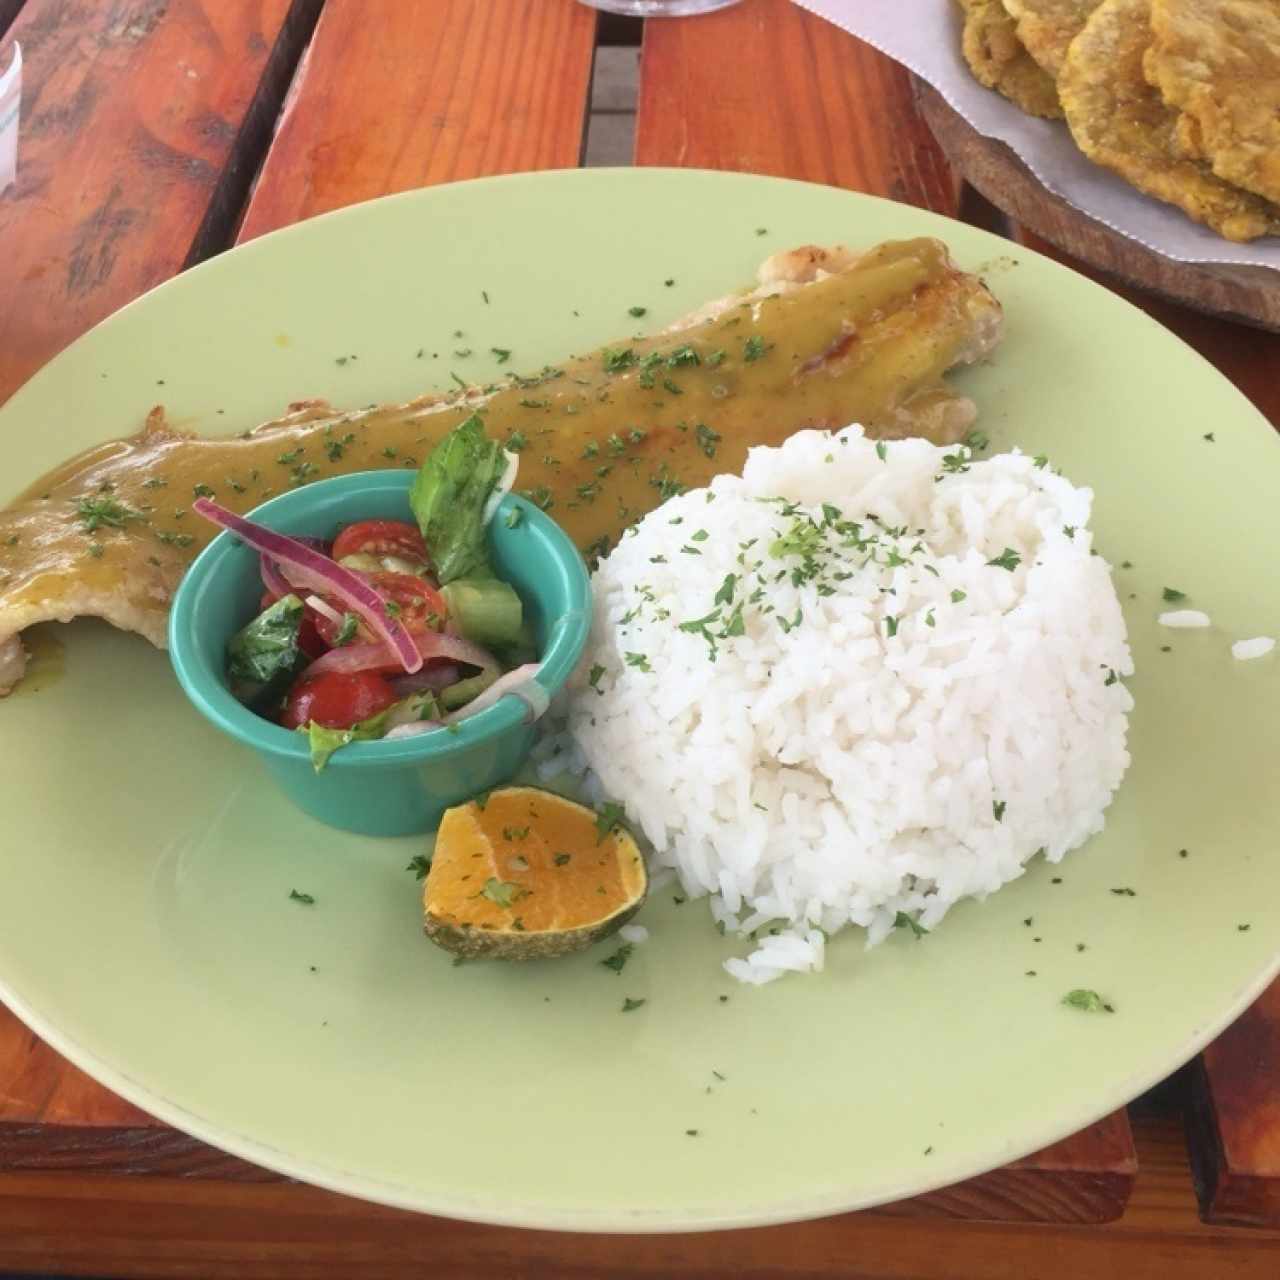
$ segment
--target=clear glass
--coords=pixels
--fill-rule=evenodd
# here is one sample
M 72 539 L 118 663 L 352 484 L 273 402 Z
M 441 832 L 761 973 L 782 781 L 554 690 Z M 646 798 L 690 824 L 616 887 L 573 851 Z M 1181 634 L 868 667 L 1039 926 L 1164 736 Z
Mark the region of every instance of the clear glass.
M 599 10 L 615 14 L 644 17 L 677 17 L 706 13 L 736 4 L 740 0 L 581 0 L 586 4 Z

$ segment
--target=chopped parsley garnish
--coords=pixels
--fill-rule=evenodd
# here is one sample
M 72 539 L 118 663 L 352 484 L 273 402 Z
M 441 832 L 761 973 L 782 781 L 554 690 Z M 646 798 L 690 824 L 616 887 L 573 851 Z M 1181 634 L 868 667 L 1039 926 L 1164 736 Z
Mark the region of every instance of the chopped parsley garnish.
M 196 497 L 215 497 L 215 492 L 212 487 L 204 483 L 197 483 L 193 488 L 193 492 Z
M 431 859 L 424 855 L 420 854 L 413 856 L 405 869 L 414 872 L 417 880 L 424 880 L 431 867 Z
M 588 676 L 588 683 L 597 693 L 602 695 L 603 691 L 599 686 L 599 681 L 606 672 L 606 668 L 599 664 L 594 664 L 591 669 Z
M 564 852 L 559 852 L 554 855 L 553 861 L 555 866 L 563 866 L 568 864 L 571 860 L 571 854 Z
M 352 612 L 345 612 L 338 632 L 333 643 L 333 647 L 342 647 L 348 645 L 355 638 L 358 628 L 358 616 Z
M 1104 687 L 1108 687 L 1118 682 L 1118 676 L 1114 669 L 1110 668 L 1106 668 L 1107 672 L 1108 672 L 1107 677 L 1104 681 Z
M 633 349 L 629 348 L 618 350 L 614 350 L 606 348 L 603 353 L 603 367 L 606 372 L 619 372 L 636 365 L 636 357 Z
M 725 577 L 712 602 L 717 605 L 728 604 L 732 599 L 736 586 L 737 578 L 735 574 L 731 573 Z
M 1006 802 L 1002 801 L 995 801 L 993 804 L 993 815 L 996 822 L 1001 822 L 1006 809 Z
M 1165 586 L 1162 592 L 1162 598 L 1165 602 L 1174 603 L 1182 601 L 1187 598 L 1186 593 L 1171 587 Z
M 635 318 L 640 318 L 647 314 L 647 308 L 643 306 L 637 305 L 628 308 L 628 314 Z
M 77 512 L 86 532 L 93 532 L 103 525 L 123 529 L 130 520 L 145 520 L 145 516 L 112 498 L 96 496 L 78 499 Z
M 500 881 L 493 877 L 489 877 L 479 895 L 508 910 L 513 904 L 521 898 L 529 895 L 530 891 L 518 883 Z
M 696 366 L 701 364 L 701 360 L 697 352 L 691 345 L 686 344 L 672 350 L 666 357 L 667 367 L 674 368 L 691 365 Z
M 958 603 L 967 598 L 967 593 L 960 589 L 953 589 L 950 594 L 951 603 Z
M 754 362 L 766 354 L 768 350 L 772 349 L 772 344 L 767 344 L 759 335 L 753 335 L 745 341 L 743 353 L 744 362 Z
M 302 447 L 297 447 L 292 450 L 285 452 L 278 456 L 276 460 L 279 465 L 286 466 L 291 466 L 301 457 L 302 451 Z
M 1110 890 L 1111 893 L 1116 896 L 1136 897 L 1136 890 L 1130 887 L 1117 887 Z
M 977 429 L 973 429 L 964 437 L 963 444 L 974 452 L 981 452 L 988 448 L 990 441 L 988 436 L 983 432 Z
M 305 905 L 315 905 L 316 899 L 311 894 L 291 889 L 289 893 L 289 899 Z
M 1086 1012 L 1103 1012 L 1114 1013 L 1114 1007 L 1108 1003 L 1095 991 L 1087 989 L 1074 989 L 1066 994 L 1062 999 L 1061 1003 L 1069 1007 Z
M 100 558 L 104 553 L 104 546 L 100 543 L 94 542 L 89 545 L 88 550 L 89 555 L 94 558 Z
M 634 949 L 634 944 L 624 943 L 610 956 L 598 963 L 620 975 Z
M 1037 455 L 1034 459 L 1034 466 L 1038 469 L 1042 469 L 1046 467 L 1048 463 L 1048 459 L 1047 455 Z
M 607 802 L 601 806 L 596 820 L 597 844 L 602 843 L 621 823 L 625 815 L 624 806 L 615 802 Z
M 499 364 L 503 364 L 508 361 L 512 353 L 510 349 L 491 347 L 490 350 Z
M 502 830 L 502 835 L 505 840 L 512 842 L 528 838 L 531 829 L 528 825 L 522 828 L 504 827 Z
M 891 615 L 886 615 L 884 619 L 887 637 L 892 637 L 896 636 L 898 628 L 898 619 Z
M 694 429 L 695 440 L 703 454 L 709 458 L 714 458 L 717 446 L 723 437 L 704 423 L 697 423 Z
M 179 534 L 161 530 L 157 532 L 156 536 L 163 543 L 181 548 L 189 547 L 195 540 L 193 535 L 187 534 Z
M 887 460 L 887 445 L 882 441 L 878 441 L 875 446 L 875 450 L 878 457 L 881 461 Z
M 633 652 L 626 652 L 625 659 L 627 665 L 645 673 L 651 673 L 652 669 L 647 656 L 641 653 Z
M 646 1002 L 646 998 L 640 998 L 634 999 L 630 997 L 624 997 L 624 1001 L 621 1011 L 627 1013 L 635 1010 L 643 1006 Z
M 1012 548 L 1006 547 L 1000 555 L 986 562 L 988 566 L 998 567 L 1013 572 L 1021 562 L 1021 555 Z
M 914 918 L 903 912 L 898 912 L 895 917 L 894 928 L 909 928 L 918 941 L 929 933 L 929 929 L 922 925 Z

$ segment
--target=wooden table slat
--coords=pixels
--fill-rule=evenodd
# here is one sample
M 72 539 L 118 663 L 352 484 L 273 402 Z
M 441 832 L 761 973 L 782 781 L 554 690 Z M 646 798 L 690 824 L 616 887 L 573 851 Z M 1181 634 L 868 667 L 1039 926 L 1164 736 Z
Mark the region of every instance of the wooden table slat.
M 86 328 L 184 267 L 198 242 L 210 244 L 209 213 L 222 184 L 234 180 L 252 113 L 271 119 L 279 106 L 259 94 L 268 71 L 295 58 L 307 26 L 304 17 L 320 0 L 117 0 L 110 4 L 65 0 L 27 0 L 0 47 L 0 64 L 8 65 L 12 41 L 22 42 L 24 83 L 17 184 L 0 198 L 0 241 L 5 247 L 5 306 L 0 309 L 0 401 Z
M 49 1174 L 0 1178 L 0 1268 L 55 1270 L 60 1274 L 135 1277 L 189 1277 L 204 1280 L 349 1280 L 393 1280 L 420 1273 L 460 1280 L 518 1276 L 525 1280 L 806 1280 L 819 1276 L 853 1280 L 1201 1280 L 1273 1280 L 1280 1268 L 1280 1231 L 1245 1231 L 1199 1224 L 1178 1122 L 1153 1116 L 1138 1129 L 1142 1174 L 1124 1219 L 1106 1226 L 1004 1225 L 933 1218 L 903 1219 L 876 1211 L 746 1231 L 665 1236 L 591 1236 L 509 1230 L 408 1214 L 297 1185 L 250 1186 L 169 1179 L 127 1179 Z
M 738 170 L 803 179 L 858 190 L 950 214 L 956 211 L 959 186 L 916 107 L 907 71 L 877 51 L 786 0 L 743 0 L 742 4 L 690 22 L 653 21 L 645 25 L 635 152 L 635 163 Z
M 1193 1076 L 1192 1104 L 1188 1118 L 1188 1137 L 1202 1216 L 1211 1222 L 1280 1227 L 1280 982 L 1275 982 L 1247 1012 L 1203 1052 Z
M 240 240 L 361 200 L 436 183 L 509 172 L 576 166 L 581 156 L 589 98 L 596 23 L 594 11 L 572 0 L 435 0 L 431 3 L 408 3 L 404 0 L 328 0 L 246 215 Z

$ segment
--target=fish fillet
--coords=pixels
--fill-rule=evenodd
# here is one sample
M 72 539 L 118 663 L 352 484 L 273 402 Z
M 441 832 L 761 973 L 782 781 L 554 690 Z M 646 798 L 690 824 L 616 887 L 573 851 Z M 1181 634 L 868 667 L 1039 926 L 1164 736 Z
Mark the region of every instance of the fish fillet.
M 195 494 L 209 492 L 242 513 L 290 487 L 341 472 L 418 464 L 435 443 L 470 412 L 481 411 L 490 433 L 521 452 L 520 490 L 552 513 L 585 552 L 599 554 L 627 526 L 675 491 L 705 483 L 717 472 L 739 470 L 751 445 L 777 443 L 799 428 L 861 422 L 879 438 L 921 435 L 942 443 L 960 439 L 976 417 L 974 405 L 945 384 L 946 371 L 985 356 L 1000 340 L 1001 308 L 979 279 L 960 271 L 937 239 L 885 243 L 864 253 L 807 246 L 774 256 L 761 267 L 757 287 L 710 304 L 659 335 L 620 343 L 532 375 L 346 414 L 321 401 L 298 401 L 284 417 L 232 438 L 205 438 L 171 429 L 158 407 L 137 435 L 91 448 L 42 478 L 0 514 L 0 694 L 9 692 L 26 669 L 20 633 L 33 624 L 95 615 L 164 647 L 168 605 L 189 562 L 216 531 L 188 510 Z

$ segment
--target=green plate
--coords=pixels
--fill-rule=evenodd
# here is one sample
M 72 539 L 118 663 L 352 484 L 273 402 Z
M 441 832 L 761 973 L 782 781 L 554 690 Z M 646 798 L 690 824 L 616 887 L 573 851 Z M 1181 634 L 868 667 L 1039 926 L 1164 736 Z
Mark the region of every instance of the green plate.
M 109 1087 L 179 1128 L 258 1163 L 350 1194 L 454 1217 L 559 1229 L 649 1231 L 740 1226 L 822 1215 L 906 1196 L 996 1167 L 1087 1125 L 1170 1073 L 1242 1011 L 1276 971 L 1280 916 L 1280 787 L 1280 672 L 1275 658 L 1235 663 L 1230 641 L 1280 631 L 1273 558 L 1280 541 L 1280 445 L 1270 427 L 1225 380 L 1168 332 L 1113 295 L 1030 251 L 921 211 L 832 189 L 731 174 L 639 170 L 551 173 L 453 185 L 363 205 L 271 235 L 187 273 L 115 315 L 50 364 L 0 412 L 4 488 L 12 492 L 75 449 L 131 431 L 160 397 L 177 420 L 211 431 L 248 426 L 307 394 L 354 406 L 489 374 L 488 347 L 512 348 L 512 368 L 532 368 L 632 329 L 627 307 L 644 304 L 657 324 L 750 279 L 760 258 L 781 246 L 930 234 L 946 238 L 963 266 L 984 272 L 1007 309 L 1007 340 L 990 364 L 963 375 L 995 444 L 1046 453 L 1075 481 L 1095 486 L 1100 544 L 1117 569 L 1136 660 L 1131 769 L 1100 836 L 1055 869 L 1040 864 L 985 903 L 965 902 L 924 942 L 898 933 L 870 954 L 852 930 L 832 943 L 825 973 L 746 989 L 722 973 L 720 959 L 741 949 L 716 935 L 705 906 L 658 892 L 639 917 L 653 934 L 619 975 L 599 964 L 608 947 L 555 963 L 454 966 L 420 934 L 418 884 L 404 867 L 422 843 L 351 838 L 301 817 L 242 752 L 188 707 L 161 652 L 94 621 L 41 629 L 42 672 L 0 707 L 0 997 L 52 1045 Z M 1171 633 L 1155 624 L 1166 584 L 1212 615 L 1212 630 Z M 1096 988 L 1117 1012 L 1089 1015 L 1061 1005 L 1070 988 Z

